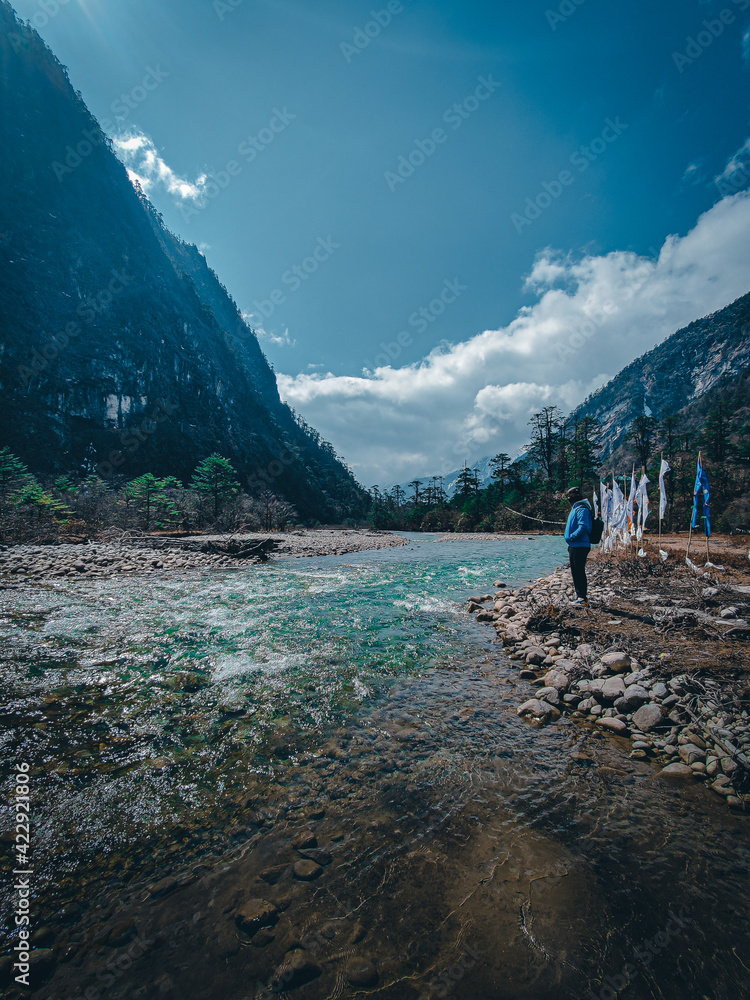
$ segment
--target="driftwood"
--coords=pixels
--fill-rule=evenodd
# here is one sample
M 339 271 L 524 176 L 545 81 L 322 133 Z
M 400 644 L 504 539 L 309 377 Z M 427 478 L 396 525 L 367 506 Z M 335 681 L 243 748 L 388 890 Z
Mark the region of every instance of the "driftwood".
M 685 704 L 683 706 L 687 713 L 696 724 L 702 728 L 703 732 L 709 734 L 710 738 L 723 752 L 750 775 L 750 760 L 747 756 L 724 737 L 719 736 L 717 729 L 718 727 L 705 723 Z
M 200 546 L 201 551 L 214 554 L 219 554 L 240 560 L 251 559 L 258 559 L 264 562 L 268 560 L 269 554 L 279 545 L 275 539 L 264 539 L 244 542 L 233 540 L 225 544 L 209 541 Z

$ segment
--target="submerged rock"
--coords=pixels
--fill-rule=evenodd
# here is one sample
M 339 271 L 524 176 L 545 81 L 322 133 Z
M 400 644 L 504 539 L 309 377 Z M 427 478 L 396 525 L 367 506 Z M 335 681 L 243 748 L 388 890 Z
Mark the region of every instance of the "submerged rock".
M 517 710 L 517 714 L 522 715 L 529 715 L 542 720 L 546 720 L 559 717 L 560 713 L 559 710 L 547 702 L 533 697 L 521 705 Z

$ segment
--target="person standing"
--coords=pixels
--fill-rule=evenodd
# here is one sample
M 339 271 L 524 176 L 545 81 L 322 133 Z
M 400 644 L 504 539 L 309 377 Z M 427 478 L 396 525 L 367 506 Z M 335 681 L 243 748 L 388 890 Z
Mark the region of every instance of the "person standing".
M 569 560 L 576 597 L 572 604 L 587 606 L 587 595 L 588 585 L 586 573 L 586 563 L 591 547 L 590 537 L 593 526 L 593 514 L 589 501 L 584 499 L 580 488 L 576 486 L 566 491 L 566 496 L 572 507 L 565 526 L 564 537 L 568 545 Z

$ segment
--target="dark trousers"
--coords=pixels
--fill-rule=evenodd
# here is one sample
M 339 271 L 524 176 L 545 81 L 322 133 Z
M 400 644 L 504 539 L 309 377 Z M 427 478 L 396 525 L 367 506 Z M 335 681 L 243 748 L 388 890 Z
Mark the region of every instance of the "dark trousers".
M 569 560 L 576 596 L 585 600 L 587 596 L 587 580 L 585 567 L 586 561 L 590 551 L 589 547 L 569 547 Z

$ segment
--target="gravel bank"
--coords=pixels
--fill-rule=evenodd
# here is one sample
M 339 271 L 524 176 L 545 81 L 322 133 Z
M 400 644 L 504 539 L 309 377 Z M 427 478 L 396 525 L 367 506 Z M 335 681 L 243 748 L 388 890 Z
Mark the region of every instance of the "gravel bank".
M 78 544 L 18 545 L 0 547 L 0 577 L 38 580 L 63 577 L 109 577 L 116 574 L 150 574 L 199 569 L 240 569 L 258 560 L 251 558 L 240 558 L 222 553 L 231 537 L 223 535 L 199 536 L 188 538 L 168 538 L 152 535 L 126 539 L 116 542 L 87 542 Z M 251 543 L 270 539 L 275 543 L 273 551 L 275 556 L 288 558 L 329 555 L 406 545 L 406 539 L 388 532 L 323 529 L 298 531 L 282 534 L 266 534 L 256 533 L 232 536 L 232 543 Z
M 468 598 L 468 610 L 493 627 L 530 689 L 516 711 L 539 724 L 556 720 L 563 712 L 630 741 L 630 757 L 658 760 L 665 780 L 700 780 L 733 809 L 750 810 L 750 729 L 747 643 L 748 587 L 727 582 L 717 586 L 705 586 L 708 581 L 687 577 L 686 585 L 699 594 L 704 608 L 687 608 L 685 599 L 676 598 L 682 628 L 675 637 L 674 617 L 665 613 L 670 602 L 668 578 L 648 581 L 649 594 L 634 598 L 648 604 L 648 613 L 640 616 L 631 636 L 610 641 L 620 625 L 616 613 L 635 617 L 629 610 L 627 579 L 617 579 L 622 567 L 601 561 L 593 567 L 593 577 L 607 584 L 596 591 L 598 602 L 589 609 L 571 606 L 574 595 L 567 567 L 515 591 L 497 583 L 497 592 Z M 713 663 L 705 651 L 706 641 L 690 632 L 696 623 L 711 637 L 719 655 Z M 685 664 L 703 663 L 685 672 Z M 732 654 L 741 667 L 731 667 Z

